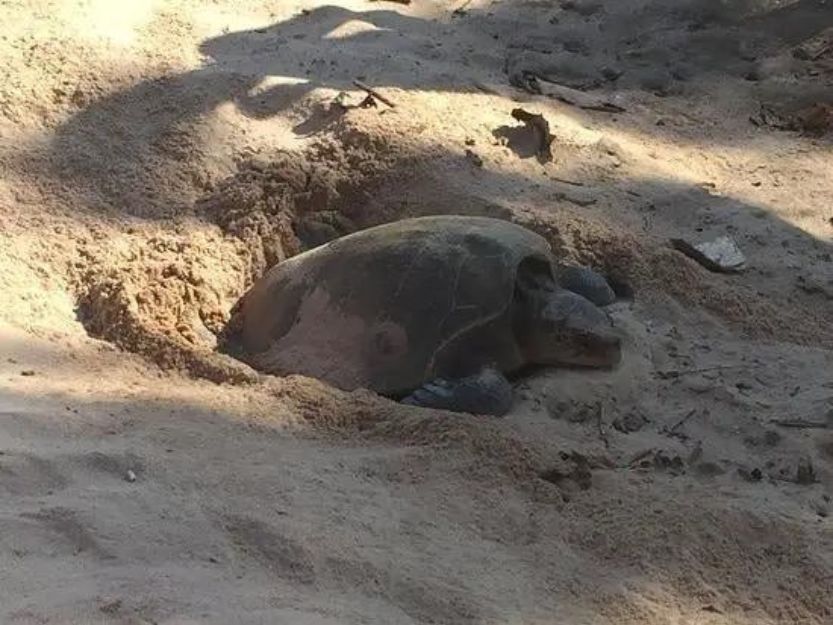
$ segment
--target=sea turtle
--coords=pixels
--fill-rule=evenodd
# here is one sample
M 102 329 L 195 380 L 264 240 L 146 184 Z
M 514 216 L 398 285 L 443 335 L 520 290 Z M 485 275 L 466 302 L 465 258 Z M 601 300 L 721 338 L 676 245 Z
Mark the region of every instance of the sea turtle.
M 263 372 L 279 374 L 297 373 L 319 378 L 345 390 L 363 387 L 408 403 L 485 414 L 505 414 L 511 402 L 511 387 L 505 377 L 529 365 L 615 366 L 620 359 L 620 336 L 607 314 L 586 298 L 559 285 L 550 247 L 544 238 L 516 224 L 499 219 L 464 216 L 433 216 L 407 219 L 363 230 L 327 243 L 273 266 L 238 302 L 220 340 L 220 349 Z M 588 296 L 608 298 L 608 291 L 599 288 L 601 278 L 584 278 L 570 280 L 575 286 L 590 285 Z

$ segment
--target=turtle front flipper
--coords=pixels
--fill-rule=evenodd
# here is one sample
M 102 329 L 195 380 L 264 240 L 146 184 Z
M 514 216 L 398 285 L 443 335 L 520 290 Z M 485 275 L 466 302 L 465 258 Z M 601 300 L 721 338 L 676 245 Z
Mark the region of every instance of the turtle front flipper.
M 427 408 L 431 408 L 475 414 L 502 416 L 508 412 L 512 403 L 512 387 L 506 377 L 495 369 L 486 368 L 477 374 L 457 379 L 436 378 L 427 382 L 403 399 L 401 403 Z
M 587 266 L 577 265 L 564 265 L 559 268 L 558 283 L 561 287 L 584 297 L 598 306 L 606 306 L 616 301 L 616 294 L 605 277 Z

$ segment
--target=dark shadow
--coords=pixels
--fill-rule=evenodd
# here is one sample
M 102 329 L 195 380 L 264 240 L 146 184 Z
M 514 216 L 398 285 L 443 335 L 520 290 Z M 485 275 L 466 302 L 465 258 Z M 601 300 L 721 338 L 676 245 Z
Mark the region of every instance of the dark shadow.
M 317 104 L 312 107 L 310 115 L 304 121 L 293 126 L 293 132 L 300 136 L 308 136 L 313 135 L 331 126 L 341 118 L 347 110 L 337 105 L 331 105 Z
M 539 154 L 540 144 L 540 139 L 530 132 L 529 127 L 522 125 L 511 126 L 503 125 L 494 130 L 492 134 L 496 138 L 501 141 L 517 156 L 522 159 L 526 159 L 535 157 Z
M 833 25 L 833 6 L 826 0 L 799 0 L 753 17 L 749 21 L 749 25 L 753 31 L 757 31 L 764 35 L 781 41 L 790 46 L 798 45 L 818 35 Z

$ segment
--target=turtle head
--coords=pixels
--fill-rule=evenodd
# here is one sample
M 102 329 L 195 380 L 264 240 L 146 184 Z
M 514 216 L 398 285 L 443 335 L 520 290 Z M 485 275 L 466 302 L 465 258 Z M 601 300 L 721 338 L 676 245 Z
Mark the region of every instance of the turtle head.
M 621 334 L 614 327 L 608 314 L 583 297 L 569 291 L 559 290 L 542 292 L 526 304 L 531 307 L 522 317 L 519 339 L 527 360 L 531 364 L 612 368 L 621 361 Z

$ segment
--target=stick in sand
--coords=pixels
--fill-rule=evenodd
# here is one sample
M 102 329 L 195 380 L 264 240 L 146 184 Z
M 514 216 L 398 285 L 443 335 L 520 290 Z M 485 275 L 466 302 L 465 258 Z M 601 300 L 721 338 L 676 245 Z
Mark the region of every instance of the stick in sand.
M 801 419 L 776 419 L 769 422 L 781 427 L 800 429 L 826 429 L 830 427 L 826 421 L 812 421 Z
M 606 449 L 610 449 L 610 444 L 605 430 L 604 423 L 604 405 L 600 402 L 597 406 L 597 428 L 599 437 L 602 441 Z
M 395 108 L 395 104 L 385 96 L 381 94 L 376 90 L 367 85 L 361 81 L 357 80 L 354 80 L 353 83 L 355 86 L 363 90 L 375 98 L 392 108 Z

